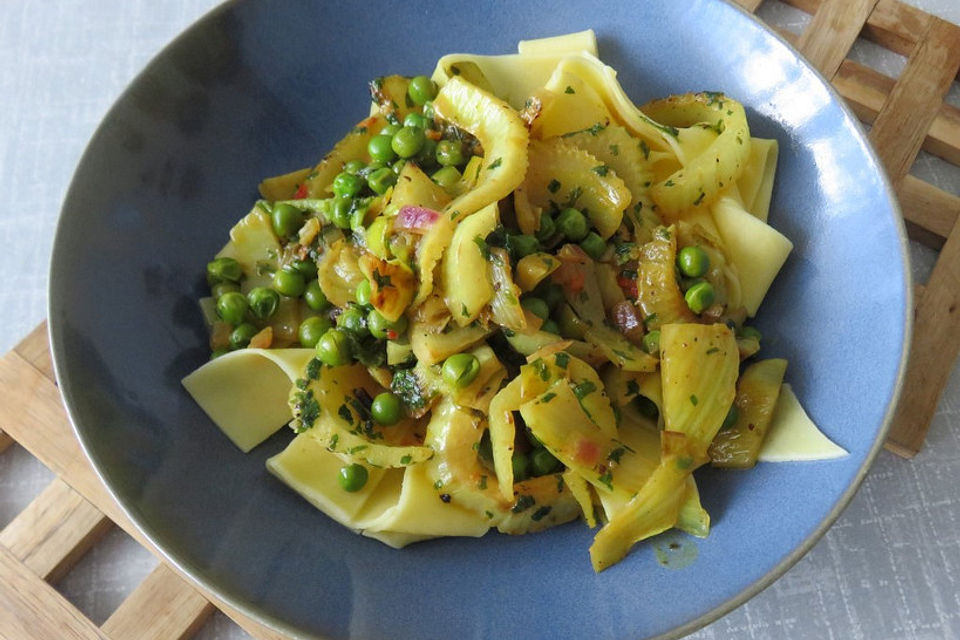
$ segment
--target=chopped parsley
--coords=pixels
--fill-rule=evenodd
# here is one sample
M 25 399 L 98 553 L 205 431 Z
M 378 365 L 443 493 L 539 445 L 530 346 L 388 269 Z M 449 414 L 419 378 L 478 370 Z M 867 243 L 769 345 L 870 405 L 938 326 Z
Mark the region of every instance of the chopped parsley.
M 646 142 L 640 139 L 639 147 L 643 154 L 645 159 L 647 160 L 649 159 L 650 149 Z
M 516 503 L 511 509 L 513 513 L 520 513 L 532 507 L 536 502 L 535 497 L 525 494 L 518 497 Z
M 569 85 L 565 88 L 564 93 L 569 94 L 575 94 L 575 90 L 570 86 Z
M 585 380 L 575 385 L 573 391 L 578 400 L 581 400 L 597 390 L 596 384 L 589 380 Z
M 551 179 L 547 186 L 548 191 L 551 193 L 556 193 L 560 189 L 561 185 L 559 181 L 555 179 Z
M 612 481 L 612 471 L 607 470 L 607 471 L 598 477 L 598 481 L 605 485 L 608 489 L 613 490 Z
M 690 401 L 693 406 L 697 406 L 698 402 L 698 398 L 695 394 L 691 394 L 689 398 Z
M 551 511 L 552 507 L 548 505 L 544 505 L 537 509 L 531 516 L 531 520 L 537 522 L 547 516 Z
M 604 177 L 608 175 L 609 169 L 608 165 L 599 165 L 592 168 L 592 171 L 599 176 Z
M 412 461 L 412 456 L 410 455 L 405 455 L 400 458 L 400 464 L 403 465 L 407 465 L 411 463 Z
M 488 170 L 492 170 L 497 168 L 501 166 L 502 162 L 502 158 L 499 157 L 489 164 L 487 168 Z
M 562 368 L 566 368 L 569 362 L 570 357 L 569 354 L 563 352 L 559 352 L 554 355 L 555 362 L 558 367 Z
M 552 392 L 548 392 L 541 397 L 541 402 L 544 403 L 548 403 L 553 399 L 556 397 L 556 393 Z

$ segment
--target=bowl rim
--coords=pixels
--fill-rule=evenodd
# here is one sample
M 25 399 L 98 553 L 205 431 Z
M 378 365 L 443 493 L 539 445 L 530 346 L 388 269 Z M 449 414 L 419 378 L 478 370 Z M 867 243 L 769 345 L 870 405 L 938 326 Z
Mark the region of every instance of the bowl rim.
M 911 302 L 914 288 L 909 268 L 909 243 L 900 205 L 886 171 L 855 115 L 830 82 L 787 40 L 755 15 L 732 0 L 707 0 L 727 5 L 750 20 L 754 26 L 766 32 L 795 56 L 796 60 L 820 81 L 848 121 L 854 124 L 853 137 L 880 175 L 884 195 L 891 205 L 902 262 L 905 299 L 900 359 L 891 395 L 875 438 L 853 478 L 823 519 L 794 549 L 763 575 L 724 602 L 688 621 L 647 640 L 672 640 L 683 637 L 719 619 L 750 600 L 777 580 L 810 551 L 839 517 L 859 489 L 885 441 L 893 420 L 902 391 L 911 348 L 914 318 Z M 256 604 L 249 602 L 205 575 L 195 563 L 158 544 L 151 530 L 135 510 L 119 498 L 114 488 L 106 479 L 99 457 L 86 439 L 74 406 L 73 384 L 66 370 L 66 357 L 63 337 L 55 314 L 57 281 L 51 276 L 47 290 L 48 337 L 55 375 L 68 419 L 84 453 L 98 478 L 121 511 L 149 544 L 149 550 L 179 573 L 221 603 L 266 628 L 293 637 L 324 637 L 307 633 Z M 93 141 L 99 138 L 116 108 L 127 100 L 132 89 L 160 60 L 209 22 L 249 0 L 226 0 L 198 17 L 157 52 L 129 82 L 102 117 L 81 155 L 61 204 L 48 271 L 52 274 L 58 247 L 64 242 L 62 229 L 65 211 L 77 187 L 76 171 L 88 161 Z

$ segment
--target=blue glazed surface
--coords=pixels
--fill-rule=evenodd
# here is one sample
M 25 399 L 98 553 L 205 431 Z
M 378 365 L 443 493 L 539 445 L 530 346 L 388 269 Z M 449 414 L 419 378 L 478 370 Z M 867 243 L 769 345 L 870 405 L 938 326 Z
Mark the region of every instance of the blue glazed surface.
M 360 638 L 538 637 L 645 638 L 704 624 L 783 571 L 837 513 L 873 453 L 900 376 L 909 296 L 900 225 L 885 182 L 856 125 L 817 76 L 777 39 L 737 9 L 718 1 L 610 1 L 599 11 L 590 3 L 327 3 L 251 0 L 228 3 L 189 30 L 152 62 L 111 111 L 85 153 L 64 206 L 52 261 L 50 327 L 60 385 L 84 447 L 119 501 L 171 560 L 248 613 L 297 635 Z M 206 337 L 195 299 L 204 294 L 203 265 L 223 244 L 229 227 L 250 208 L 259 179 L 314 163 L 367 109 L 366 81 L 386 73 L 430 73 L 438 56 L 455 51 L 510 53 L 518 40 L 589 28 L 598 32 L 601 53 L 636 102 L 687 90 L 722 90 L 746 103 L 754 135 L 778 138 L 782 151 L 770 222 L 795 242 L 795 250 L 757 318 L 768 355 L 789 358 L 788 377 L 813 419 L 851 455 L 839 461 L 759 466 L 750 472 L 698 471 L 704 505 L 713 516 L 713 529 L 691 567 L 676 572 L 658 566 L 651 544 L 640 545 L 624 562 L 596 576 L 586 554 L 593 532 L 576 523 L 533 536 L 440 540 L 397 551 L 344 531 L 269 476 L 262 463 L 291 437 L 283 432 L 247 456 L 234 449 L 182 390 L 179 380 L 206 359 Z

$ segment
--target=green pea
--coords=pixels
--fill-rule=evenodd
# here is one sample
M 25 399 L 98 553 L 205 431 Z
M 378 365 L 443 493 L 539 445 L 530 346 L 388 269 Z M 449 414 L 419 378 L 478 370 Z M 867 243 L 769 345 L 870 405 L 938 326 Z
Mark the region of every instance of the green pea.
M 389 167 L 383 167 L 370 174 L 367 178 L 367 184 L 373 192 L 382 195 L 392 186 L 396 184 L 397 176 Z
M 586 217 L 579 210 L 572 208 L 567 208 L 560 212 L 556 221 L 556 228 L 571 241 L 578 242 L 584 239 L 587 235 L 589 231 L 589 226 Z
M 414 112 L 410 112 L 405 117 L 403 121 L 403 127 L 413 127 L 423 129 L 427 129 L 427 119 L 421 114 Z
M 682 248 L 678 253 L 676 259 L 677 265 L 682 275 L 686 277 L 693 278 L 702 277 L 708 272 L 710 265 L 709 257 L 704 249 L 698 246 L 688 246 Z
M 348 196 L 339 196 L 334 199 L 331 214 L 331 222 L 338 227 L 342 229 L 346 229 L 350 228 L 350 221 L 351 211 L 353 204 L 353 199 Z
M 267 287 L 256 287 L 247 294 L 247 299 L 249 307 L 252 312 L 257 318 L 266 319 L 272 316 L 276 311 L 279 305 L 280 297 L 276 291 Z
M 229 292 L 218 298 L 216 306 L 218 316 L 224 321 L 232 325 L 238 325 L 243 322 L 244 317 L 248 308 L 248 302 L 246 297 L 241 292 Z
M 541 213 L 539 228 L 536 233 L 536 237 L 542 242 L 548 241 L 556 232 L 556 223 L 554 219 L 546 213 Z
M 356 174 L 360 171 L 365 167 L 365 163 L 360 160 L 355 159 L 344 163 L 342 170 L 347 173 Z
M 535 236 L 526 234 L 517 234 L 513 235 L 508 235 L 507 244 L 512 254 L 518 259 L 534 253 L 540 250 L 540 244 Z
M 367 314 L 367 327 L 371 334 L 378 339 L 394 339 L 400 336 L 406 331 L 408 324 L 407 318 L 402 316 L 395 322 L 388 321 L 378 310 L 374 309 Z
M 332 185 L 334 195 L 339 196 L 356 196 L 361 192 L 364 186 L 363 180 L 357 175 L 343 171 L 334 178 Z
M 423 130 L 413 127 L 404 127 L 393 136 L 391 146 L 392 150 L 401 158 L 410 158 L 416 155 L 422 148 L 426 138 Z
M 303 276 L 306 281 L 317 277 L 317 273 L 318 271 L 316 263 L 311 259 L 303 259 L 305 260 L 296 259 L 289 264 L 292 268 Z
M 354 200 L 350 215 L 350 224 L 349 228 L 355 231 L 363 231 L 365 228 L 365 220 L 370 207 L 371 198 L 362 198 Z M 388 168 L 383 170 L 389 171 Z
M 230 352 L 230 349 L 226 348 L 222 348 L 212 351 L 209 359 L 212 361 L 217 358 Z
M 437 88 L 434 82 L 428 76 L 420 75 L 411 79 L 407 90 L 409 96 L 414 103 L 418 105 L 423 105 L 427 102 L 433 100 L 437 94 Z
M 463 146 L 460 141 L 450 140 L 442 140 L 437 143 L 435 154 L 436 160 L 441 166 L 458 166 L 463 164 L 466 160 L 463 151 Z
M 274 275 L 272 282 L 273 289 L 282 295 L 290 297 L 298 297 L 302 295 L 306 288 L 306 282 L 302 274 L 293 269 L 287 268 L 280 268 Z
M 300 229 L 304 221 L 304 213 L 299 209 L 287 203 L 279 203 L 274 205 L 271 218 L 274 230 L 278 237 L 285 238 L 293 235 Z
M 350 339 L 344 331 L 335 328 L 329 330 L 321 336 L 315 347 L 318 359 L 325 364 L 329 366 L 340 366 L 348 364 L 351 360 L 352 354 Z
M 454 167 L 449 166 L 440 169 L 431 175 L 431 179 L 440 186 L 446 189 L 453 187 L 461 178 L 460 172 Z
M 368 153 L 373 160 L 387 163 L 393 161 L 396 156 L 392 148 L 392 140 L 393 138 L 391 134 L 382 133 L 372 137 L 368 144 Z
M 595 232 L 590 231 L 587 235 L 580 243 L 580 246 L 584 251 L 589 256 L 595 260 L 599 260 L 606 251 L 607 245 L 601 236 Z
M 762 339 L 762 335 L 760 331 L 753 327 L 744 326 L 739 330 L 738 335 L 739 337 L 748 339 L 753 338 L 759 341 Z
M 463 388 L 468 386 L 475 380 L 479 373 L 480 367 L 479 360 L 473 354 L 465 353 L 459 353 L 451 356 L 447 358 L 442 367 L 442 376 L 445 382 L 450 386 L 454 388 Z
M 373 399 L 370 410 L 373 418 L 377 423 L 387 426 L 391 426 L 397 423 L 401 418 L 401 403 L 398 397 L 392 393 L 388 392 L 384 392 L 379 394 Z
M 365 466 L 358 463 L 352 463 L 352 464 L 344 466 L 339 470 L 338 477 L 338 483 L 343 490 L 349 492 L 356 492 L 362 489 L 368 481 L 368 472 Z
M 259 331 L 255 326 L 249 323 L 242 323 L 233 330 L 228 338 L 232 349 L 239 349 L 247 347 L 252 339 Z
M 513 470 L 514 482 L 518 482 L 524 480 L 529 477 L 529 459 L 526 454 L 514 451 L 511 461 Z
M 530 463 L 531 471 L 533 476 L 541 476 L 549 474 L 557 470 L 560 465 L 559 460 L 555 457 L 545 448 L 537 448 L 530 456 Z
M 372 294 L 372 286 L 369 280 L 365 279 L 357 286 L 355 293 L 356 302 L 362 306 L 369 306 Z
M 564 289 L 561 285 L 549 281 L 543 282 L 534 289 L 534 295 L 542 299 L 547 303 L 548 307 L 552 310 L 556 309 L 558 305 L 565 301 Z
M 659 330 L 654 330 L 644 335 L 641 342 L 642 349 L 652 355 L 658 355 L 660 350 L 660 336 L 661 334 Z
M 344 310 L 337 318 L 337 326 L 346 331 L 358 337 L 362 337 L 368 333 L 365 315 L 359 308 L 351 306 Z
M 324 334 L 332 328 L 332 322 L 325 316 L 313 316 L 307 318 L 299 325 L 298 332 L 298 338 L 302 346 L 308 348 L 314 348 Z
M 231 282 L 239 282 L 243 275 L 242 267 L 235 259 L 227 257 L 221 257 L 215 259 L 207 264 L 207 272 L 208 280 L 213 284 L 226 281 Z
M 211 289 L 211 294 L 213 298 L 218 299 L 227 293 L 240 291 L 239 284 L 229 281 L 222 281 L 222 282 L 215 283 Z
M 541 326 L 540 330 L 549 333 L 559 335 L 560 331 L 558 324 L 553 319 L 547 319 Z
M 521 301 L 521 305 L 523 308 L 539 318 L 545 320 L 548 318 L 550 311 L 549 307 L 545 301 L 539 298 L 531 296 L 526 296 Z
M 407 161 L 406 159 L 399 159 L 393 163 L 390 167 L 394 174 L 398 176 L 402 171 Z
M 713 304 L 715 295 L 712 285 L 708 282 L 702 281 L 691 286 L 685 293 L 684 298 L 690 310 L 699 315 Z
M 731 405 L 731 406 L 720 428 L 721 430 L 725 430 L 733 427 L 736 423 L 739 417 L 739 411 L 735 405 Z
M 320 286 L 318 281 L 312 280 L 306 287 L 303 297 L 307 305 L 311 310 L 319 312 L 327 309 L 331 306 Z

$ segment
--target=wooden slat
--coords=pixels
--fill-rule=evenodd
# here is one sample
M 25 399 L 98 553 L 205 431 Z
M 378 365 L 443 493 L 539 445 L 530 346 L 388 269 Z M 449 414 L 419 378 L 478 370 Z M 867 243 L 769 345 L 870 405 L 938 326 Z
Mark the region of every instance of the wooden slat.
M 849 60 L 845 60 L 834 78 L 833 84 L 861 120 L 872 124 L 895 84 L 895 80 L 869 68 Z M 923 142 L 923 149 L 960 167 L 960 109 L 950 104 L 942 103 Z
M 15 440 L 129 534 L 143 546 L 159 557 L 159 553 L 126 517 L 103 486 L 85 458 L 69 424 L 56 387 L 52 381 L 23 358 L 20 353 L 34 353 L 22 344 L 0 359 L 0 423 Z M 284 637 L 226 606 L 223 602 L 211 594 L 203 592 L 206 597 L 250 634 L 262 640 L 284 640 Z M 26 342 L 30 347 L 37 336 L 31 335 Z
M 43 321 L 28 334 L 14 349 L 28 362 L 42 373 L 49 379 L 56 382 L 48 337 L 48 327 L 47 322 Z
M 875 121 L 869 137 L 886 168 L 892 183 L 897 187 L 910 168 L 940 107 L 953 78 L 960 69 L 960 29 L 948 22 L 935 18 L 930 21 L 926 37 L 917 46 Z
M 48 639 L 53 640 L 109 640 L 87 618 L 52 587 L 18 561 L 6 547 L 0 546 L 0 636 L 6 640 Z
M 929 14 L 897 0 L 879 0 L 864 26 L 863 35 L 875 42 L 901 55 L 909 55 L 928 26 Z M 813 15 L 822 4 L 823 0 L 781 0 L 785 3 Z
M 960 224 L 956 224 L 946 241 L 916 309 L 912 348 L 899 405 L 886 445 L 888 449 L 904 457 L 912 457 L 921 449 L 942 392 L 953 369 L 954 362 L 960 352 Z
M 937 249 L 941 247 L 945 239 L 960 219 L 960 197 L 942 190 L 909 174 L 901 181 L 898 193 L 901 206 L 911 237 Z
M 192 637 L 212 613 L 215 608 L 200 593 L 161 562 L 153 571 L 127 598 L 102 626 L 102 630 L 113 640 L 180 640 Z
M 828 79 L 832 79 L 849 51 L 878 0 L 825 0 L 816 11 L 811 22 L 800 37 L 797 46 L 801 53 Z
M 764 0 L 734 0 L 736 3 L 746 10 L 752 13 L 755 13 Z
M 44 491 L 24 510 L 0 532 L 0 543 L 8 548 L 17 559 L 41 578 L 53 584 L 69 571 L 74 565 L 113 525 L 103 514 L 58 478 L 52 481 Z

